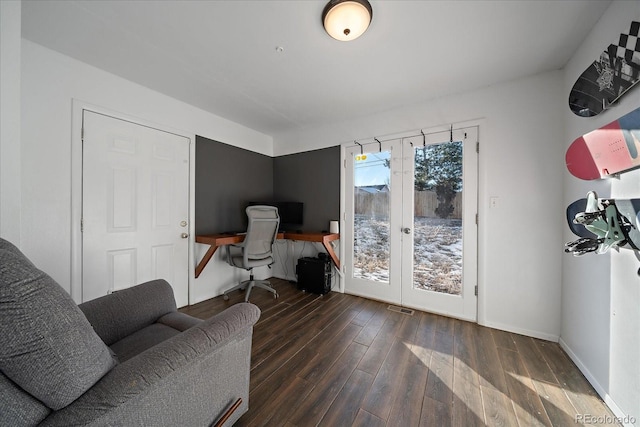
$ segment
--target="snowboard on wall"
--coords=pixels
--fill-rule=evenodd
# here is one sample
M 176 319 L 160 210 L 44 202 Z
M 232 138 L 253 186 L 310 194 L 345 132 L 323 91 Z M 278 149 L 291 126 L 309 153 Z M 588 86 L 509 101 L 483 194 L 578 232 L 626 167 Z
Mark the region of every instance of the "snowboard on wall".
M 591 117 L 599 114 L 617 101 L 634 86 L 640 81 L 640 22 L 632 21 L 629 31 L 621 34 L 617 43 L 611 44 L 601 54 L 599 58 L 595 61 L 579 76 L 572 89 L 569 96 L 569 105 L 572 112 L 581 117 Z
M 567 167 L 570 173 L 578 178 L 586 180 L 593 180 L 624 172 L 640 167 L 640 107 L 600 128 L 590 132 L 576 139 L 569 147 L 566 153 L 565 159 Z
M 598 199 L 596 192 L 589 192 L 586 199 L 580 199 L 567 206 L 567 221 L 572 232 L 581 238 L 574 241 L 566 243 L 565 252 L 579 256 L 592 252 L 599 254 L 604 253 L 614 247 L 627 248 L 640 251 L 640 199 Z

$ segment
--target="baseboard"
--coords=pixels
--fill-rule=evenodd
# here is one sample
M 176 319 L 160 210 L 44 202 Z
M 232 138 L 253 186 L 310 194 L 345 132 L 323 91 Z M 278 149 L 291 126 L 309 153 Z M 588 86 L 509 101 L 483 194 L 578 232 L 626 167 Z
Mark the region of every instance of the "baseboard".
M 591 384 L 599 395 L 604 399 L 607 394 L 605 390 L 590 372 L 584 364 L 579 358 L 571 349 L 561 337 L 558 342 L 560 346 L 565 352 L 569 357 L 576 365 Z
M 298 279 L 294 276 L 296 275 L 288 275 L 290 276 L 284 275 L 274 274 L 270 277 L 272 277 L 283 280 L 292 281 L 294 282 Z
M 600 384 L 586 366 L 562 338 L 559 338 L 558 342 L 560 346 L 574 363 L 593 387 L 598 394 L 613 413 L 625 427 L 633 427 L 636 425 L 631 423 L 630 422 L 628 415 L 624 413 L 607 392 L 605 388 Z
M 222 291 L 221 290 L 219 294 L 210 293 L 212 294 L 203 294 L 196 298 L 192 301 L 189 302 L 189 305 L 194 305 L 208 300 L 216 297 L 222 295 Z
M 558 342 L 560 336 L 555 334 L 550 334 L 543 332 L 514 327 L 510 325 L 506 325 L 496 322 L 486 322 L 478 324 L 500 330 L 527 336 L 553 342 Z

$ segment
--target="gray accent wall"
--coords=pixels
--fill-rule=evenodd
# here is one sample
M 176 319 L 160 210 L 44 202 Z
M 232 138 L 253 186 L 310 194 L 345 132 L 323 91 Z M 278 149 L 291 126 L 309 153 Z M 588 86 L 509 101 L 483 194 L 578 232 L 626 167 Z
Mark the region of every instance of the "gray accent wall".
M 209 234 L 227 231 L 241 231 L 246 229 L 246 215 L 244 210 L 249 202 L 274 201 L 304 203 L 304 223 L 300 229 L 306 231 L 319 231 L 328 230 L 330 221 L 339 219 L 340 185 L 340 146 L 282 156 L 274 158 L 247 150 L 202 137 L 196 135 L 195 174 L 195 234 Z
M 245 209 L 249 201 L 270 199 L 273 194 L 273 161 L 271 157 L 202 137 L 196 135 L 195 170 L 195 228 L 196 234 L 209 234 L 230 231 L 241 231 L 245 229 L 247 223 Z
M 321 231 L 329 229 L 329 220 L 339 220 L 340 206 L 340 146 L 336 146 L 323 149 L 275 157 L 274 162 L 274 199 L 282 201 L 296 201 L 304 203 L 304 224 L 302 229 L 306 231 Z

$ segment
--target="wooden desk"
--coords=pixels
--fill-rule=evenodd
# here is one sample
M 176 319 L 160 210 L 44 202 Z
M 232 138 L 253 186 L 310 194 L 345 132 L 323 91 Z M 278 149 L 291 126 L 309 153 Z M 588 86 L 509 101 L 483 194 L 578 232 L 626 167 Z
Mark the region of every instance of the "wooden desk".
M 199 243 L 211 245 L 202 259 L 198 264 L 195 271 L 196 279 L 201 273 L 220 246 L 242 242 L 245 238 L 245 234 L 213 234 L 209 235 L 196 235 L 195 241 Z M 303 232 L 299 233 L 293 232 L 278 233 L 277 239 L 283 239 L 297 241 L 305 241 L 322 243 L 328 254 L 336 267 L 340 272 L 340 261 L 330 243 L 340 238 L 339 233 Z

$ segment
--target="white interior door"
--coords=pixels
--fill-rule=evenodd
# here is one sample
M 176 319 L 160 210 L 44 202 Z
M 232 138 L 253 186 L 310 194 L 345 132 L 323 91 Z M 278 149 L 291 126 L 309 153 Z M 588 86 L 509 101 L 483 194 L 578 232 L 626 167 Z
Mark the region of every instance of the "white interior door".
M 160 278 L 167 280 L 173 288 L 178 306 L 188 305 L 188 290 L 189 148 L 190 142 L 188 138 L 85 110 L 83 116 L 82 258 L 82 300 L 87 301 L 150 280 Z
M 346 148 L 345 247 L 345 290 L 350 293 L 405 306 L 470 320 L 476 320 L 477 300 L 476 294 L 477 274 L 477 155 L 476 148 L 478 127 L 471 127 L 453 131 L 439 132 Z

